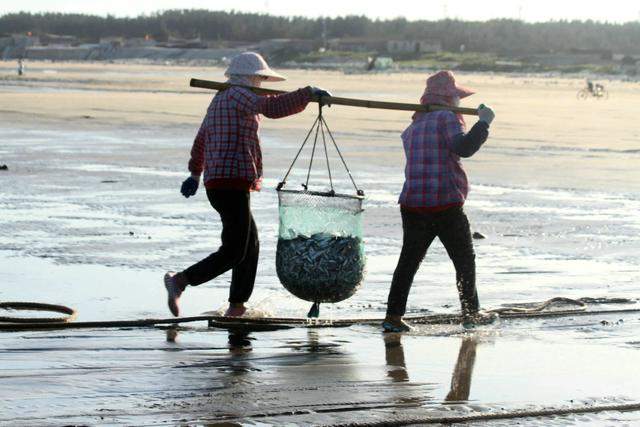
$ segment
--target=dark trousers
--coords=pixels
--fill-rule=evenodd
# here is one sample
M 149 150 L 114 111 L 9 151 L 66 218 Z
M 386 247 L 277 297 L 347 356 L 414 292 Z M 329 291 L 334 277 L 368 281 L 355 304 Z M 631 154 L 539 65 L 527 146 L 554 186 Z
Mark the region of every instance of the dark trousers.
M 468 313 L 478 312 L 479 304 L 475 282 L 475 256 L 468 218 L 461 207 L 455 207 L 436 213 L 418 213 L 402 210 L 403 236 L 403 244 L 397 267 L 394 273 L 387 304 L 387 315 L 405 315 L 407 300 L 414 277 L 430 245 L 436 237 L 440 239 L 454 265 L 456 272 L 456 282 L 463 312 Z
M 219 213 L 223 227 L 221 237 L 222 243 L 217 252 L 213 253 L 206 258 L 188 268 L 183 272 L 187 278 L 189 285 L 194 286 L 207 282 L 231 269 L 232 271 L 229 303 L 245 303 L 250 297 L 253 290 L 256 274 L 259 255 L 259 242 L 257 228 L 250 207 L 250 195 L 249 191 L 223 190 L 215 190 L 207 189 L 207 196 L 212 207 Z

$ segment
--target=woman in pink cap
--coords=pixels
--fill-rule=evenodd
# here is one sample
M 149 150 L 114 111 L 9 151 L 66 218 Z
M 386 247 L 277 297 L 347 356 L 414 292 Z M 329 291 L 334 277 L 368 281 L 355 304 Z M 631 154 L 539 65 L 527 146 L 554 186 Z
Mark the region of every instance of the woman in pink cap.
M 198 286 L 232 269 L 228 311 L 225 316 L 242 316 L 246 309 L 244 304 L 251 296 L 255 281 L 259 252 L 258 232 L 250 207 L 250 191 L 260 191 L 262 176 L 262 157 L 258 133 L 261 115 L 271 118 L 281 118 L 303 111 L 313 97 L 330 96 L 328 92 L 317 88 L 309 87 L 281 95 L 269 96 L 259 96 L 243 86 L 259 87 L 263 81 L 281 81 L 286 79 L 271 69 L 259 53 L 247 52 L 234 57 L 225 73 L 232 87 L 216 94 L 211 103 L 193 144 L 188 168 L 191 174 L 182 184 L 181 193 L 187 198 L 196 194 L 203 171 L 207 197 L 212 207 L 220 216 L 223 228 L 221 236 L 222 246 L 209 256 L 179 273 L 170 271 L 165 274 L 164 283 L 168 293 L 168 306 L 174 317 L 179 315 L 179 299 L 187 285 Z
M 394 273 L 388 298 L 387 313 L 383 326 L 385 331 L 402 332 L 412 329 L 401 319 L 405 313 L 407 300 L 414 277 L 430 245 L 436 237 L 440 239 L 453 263 L 456 271 L 456 282 L 461 303 L 464 323 L 481 323 L 490 321 L 492 317 L 479 311 L 480 307 L 475 284 L 475 256 L 469 223 L 463 207 L 468 191 L 468 182 L 460 158 L 473 156 L 487 139 L 489 126 L 495 116 L 491 109 L 481 105 L 478 110 L 479 120 L 466 134 L 463 116 L 447 110 L 425 113 L 414 113 L 411 125 L 401 134 L 406 157 L 405 182 L 399 199 L 403 226 L 403 244 L 397 267 Z M 451 71 L 441 71 L 427 78 L 427 86 L 420 100 L 421 104 L 459 105 L 460 99 L 472 95 L 473 91 L 457 85 Z

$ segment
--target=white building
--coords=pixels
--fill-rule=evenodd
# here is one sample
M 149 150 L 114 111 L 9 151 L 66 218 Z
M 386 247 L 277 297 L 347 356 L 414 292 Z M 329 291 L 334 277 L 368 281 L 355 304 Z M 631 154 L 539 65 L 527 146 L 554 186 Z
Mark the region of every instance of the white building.
M 429 41 L 407 40 L 391 40 L 387 42 L 387 52 L 392 53 L 436 53 L 441 51 L 441 43 L 438 41 Z

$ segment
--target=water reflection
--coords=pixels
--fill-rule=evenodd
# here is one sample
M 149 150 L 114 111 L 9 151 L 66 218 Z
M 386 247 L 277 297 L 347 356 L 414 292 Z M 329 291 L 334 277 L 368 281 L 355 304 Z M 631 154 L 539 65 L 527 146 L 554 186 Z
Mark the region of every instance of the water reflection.
M 223 373 L 228 373 L 230 377 L 221 377 L 223 383 L 228 387 L 235 387 L 240 390 L 243 389 L 245 383 L 252 384 L 256 379 L 246 374 L 261 370 L 255 366 L 250 356 L 252 349 L 252 339 L 248 330 L 236 330 L 230 329 L 228 332 L 228 338 L 227 345 L 230 357 L 225 360 L 224 358 L 218 361 L 217 371 Z
M 314 356 L 315 359 L 307 359 L 310 361 L 328 355 L 343 355 L 342 344 L 331 339 L 320 340 L 320 334 L 318 329 L 308 328 L 306 340 L 300 338 L 287 340 L 285 344 L 281 347 L 286 349 L 306 354 L 308 356 Z
M 476 357 L 476 352 L 477 342 L 476 337 L 466 337 L 462 340 L 458 355 L 457 361 L 452 376 L 450 390 L 445 399 L 446 402 L 452 402 L 465 401 L 469 399 L 472 376 Z
M 307 347 L 307 351 L 311 353 L 315 353 L 322 352 L 323 348 L 320 344 L 319 335 L 317 330 L 308 329 L 307 334 L 308 343 Z
M 388 368 L 387 375 L 393 382 L 404 382 L 409 381 L 408 373 L 406 368 L 404 352 L 401 341 L 402 337 L 402 333 L 387 333 L 383 335 L 385 346 L 385 354 L 386 364 Z
M 242 329 L 228 329 L 228 346 L 229 352 L 233 355 L 240 355 L 248 353 L 252 350 L 252 339 L 249 335 L 249 331 Z M 166 329 L 166 341 L 172 343 L 176 343 L 179 336 L 179 326 L 171 326 Z
M 445 399 L 445 402 L 457 402 L 469 400 L 470 390 L 472 377 L 476 356 L 476 350 L 478 342 L 474 336 L 462 338 L 457 360 L 452 375 L 450 389 Z M 405 357 L 402 341 L 403 334 L 397 333 L 387 333 L 383 335 L 385 347 L 385 356 L 387 368 L 387 376 L 394 382 L 409 382 L 409 374 L 406 366 Z
M 177 339 L 178 335 L 178 326 L 170 326 L 170 327 L 166 329 L 166 341 L 171 343 L 175 343 Z
M 231 354 L 238 356 L 246 354 L 252 351 L 252 345 L 250 336 L 248 331 L 244 330 L 228 330 L 228 347 Z

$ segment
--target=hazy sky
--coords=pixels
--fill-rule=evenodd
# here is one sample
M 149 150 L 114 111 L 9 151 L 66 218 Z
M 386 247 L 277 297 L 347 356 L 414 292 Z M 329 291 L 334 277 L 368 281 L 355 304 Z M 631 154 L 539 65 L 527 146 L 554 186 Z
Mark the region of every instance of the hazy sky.
M 427 19 L 434 20 L 446 17 L 468 20 L 483 20 L 495 18 L 519 18 L 528 21 L 541 21 L 565 19 L 595 20 L 617 22 L 640 21 L 640 3 L 636 0 L 581 1 L 551 0 L 524 1 L 520 0 L 424 0 L 418 1 L 402 0 L 386 1 L 360 0 L 324 0 L 318 1 L 290 0 L 114 0 L 103 1 L 81 0 L 18 0 L 0 0 L 0 15 L 11 12 L 23 11 L 38 12 L 47 11 L 88 13 L 101 15 L 132 16 L 144 13 L 148 14 L 159 10 L 181 8 L 202 8 L 216 10 L 235 10 L 279 15 L 332 16 L 352 14 L 365 15 L 374 18 L 391 18 L 402 16 L 408 19 Z

